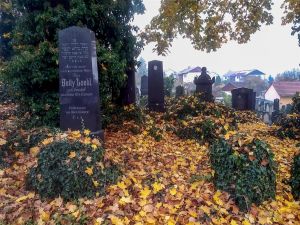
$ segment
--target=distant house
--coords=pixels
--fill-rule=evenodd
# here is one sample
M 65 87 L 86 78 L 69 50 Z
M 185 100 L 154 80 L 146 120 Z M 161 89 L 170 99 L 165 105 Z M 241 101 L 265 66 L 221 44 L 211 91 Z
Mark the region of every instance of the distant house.
M 266 74 L 260 71 L 260 70 L 255 69 L 253 70 L 245 70 L 232 72 L 228 72 L 228 73 L 224 75 L 224 79 L 229 81 L 232 82 L 240 82 L 244 81 L 246 77 L 259 77 L 264 80 L 266 79 Z
M 300 81 L 279 81 L 277 82 L 273 82 L 273 83 L 267 90 L 265 94 L 265 99 L 267 100 L 274 101 L 274 99 L 280 99 L 280 105 L 284 105 L 291 104 L 292 102 L 292 97 L 297 93 L 295 92 L 300 92 Z
M 232 90 L 237 88 L 246 87 L 245 84 L 246 83 L 240 82 L 230 82 L 226 84 L 221 90 L 223 92 L 229 95 L 231 95 L 231 92 Z
M 182 85 L 185 84 L 189 83 L 193 83 L 195 77 L 200 75 L 201 73 L 201 67 L 197 66 L 198 67 L 189 67 L 177 73 L 177 77 L 178 83 Z M 217 76 L 217 74 L 216 73 L 207 71 L 208 75 L 210 75 L 212 79 L 212 77 Z

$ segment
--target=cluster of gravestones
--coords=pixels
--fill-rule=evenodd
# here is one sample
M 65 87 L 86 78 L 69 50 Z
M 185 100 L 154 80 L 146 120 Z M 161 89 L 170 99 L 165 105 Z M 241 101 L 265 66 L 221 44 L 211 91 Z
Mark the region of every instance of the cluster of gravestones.
M 104 139 L 100 116 L 100 106 L 99 87 L 96 48 L 96 41 L 94 32 L 86 28 L 74 27 L 70 27 L 59 32 L 59 62 L 60 84 L 60 126 L 62 130 L 80 130 L 84 128 L 91 130 L 92 134 Z M 141 82 L 141 96 L 148 95 L 148 106 L 151 111 L 165 112 L 163 73 L 163 62 L 154 60 L 148 63 L 148 77 L 143 76 Z M 238 110 L 255 110 L 255 93 L 252 89 L 240 88 L 232 91 L 232 107 Z M 194 80 L 196 87 L 196 92 L 201 93 L 201 101 L 213 102 L 212 87 L 215 80 L 210 78 L 204 66 L 201 75 Z M 120 103 L 124 105 L 132 104 L 136 102 L 136 97 L 135 74 L 134 68 L 126 71 L 128 79 L 126 85 L 121 91 Z M 184 88 L 180 86 L 176 88 L 176 96 L 182 96 L 184 93 Z

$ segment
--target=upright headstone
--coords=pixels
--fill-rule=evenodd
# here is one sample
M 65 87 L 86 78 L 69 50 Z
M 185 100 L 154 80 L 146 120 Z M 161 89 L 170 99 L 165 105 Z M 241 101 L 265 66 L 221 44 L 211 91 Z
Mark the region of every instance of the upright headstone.
M 153 61 L 148 62 L 148 106 L 151 111 L 163 112 L 165 111 L 164 100 L 164 90 L 163 69 L 163 63 L 160 61 L 155 60 Z
M 195 86 L 196 84 L 196 93 L 200 93 L 201 94 L 200 98 L 204 101 L 211 102 L 213 101 L 212 88 L 213 83 L 215 82 L 215 78 L 211 79 L 211 77 L 207 74 L 207 70 L 206 67 L 202 67 L 201 75 L 200 76 L 195 78 L 194 81 Z
M 275 99 L 274 102 L 274 111 L 280 111 L 280 108 L 279 99 Z
M 60 126 L 62 130 L 82 130 L 83 128 L 88 129 L 95 135 L 103 139 L 104 138 L 103 131 L 101 128 L 99 87 L 95 36 L 94 32 L 86 28 L 82 28 L 73 26 L 59 32 L 59 63 L 60 85 Z
M 237 110 L 250 110 L 254 111 L 255 109 L 256 98 L 256 94 L 257 93 L 253 92 L 253 89 L 243 88 L 237 88 L 239 89 L 234 89 L 230 92 L 232 92 L 232 107 Z
M 135 87 L 136 89 L 135 82 L 135 73 L 134 69 L 129 69 L 126 71 L 127 79 L 125 85 L 121 90 L 120 92 L 120 96 L 119 101 L 121 105 L 127 105 L 134 104 L 136 101 L 136 92 Z
M 180 85 L 176 87 L 176 97 L 179 97 L 184 96 L 184 87 Z
M 141 96 L 145 96 L 148 95 L 148 76 L 145 76 L 145 75 L 141 77 Z

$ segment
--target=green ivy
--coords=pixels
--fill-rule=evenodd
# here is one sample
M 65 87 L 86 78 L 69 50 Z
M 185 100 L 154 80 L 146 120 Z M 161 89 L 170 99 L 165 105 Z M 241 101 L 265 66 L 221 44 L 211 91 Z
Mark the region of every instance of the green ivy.
M 300 154 L 299 154 L 295 156 L 294 159 L 291 171 L 291 175 L 290 184 L 292 189 L 292 193 L 294 197 L 296 200 L 300 200 Z M 299 146 L 300 148 L 300 145 Z
M 274 161 L 274 155 L 267 144 L 261 140 L 255 139 L 250 143 L 241 146 L 237 143 L 229 143 L 223 139 L 219 139 L 210 147 L 210 159 L 212 167 L 215 171 L 214 182 L 217 188 L 229 192 L 241 210 L 245 211 L 249 209 L 253 203 L 259 205 L 264 201 L 275 197 L 276 187 L 276 165 Z
M 104 149 L 101 147 L 94 149 L 90 146 L 77 141 L 73 142 L 64 140 L 60 141 L 54 142 L 41 149 L 41 151 L 38 156 L 38 163 L 37 167 L 31 169 L 27 177 L 27 185 L 28 189 L 32 189 L 38 192 L 42 199 L 49 198 L 55 198 L 59 196 L 67 200 L 77 199 L 81 197 L 93 197 L 98 194 L 104 194 L 106 186 L 116 181 L 120 173 L 116 166 L 108 166 L 104 167 L 103 157 L 104 155 Z M 76 152 L 76 157 L 69 157 L 71 152 Z M 89 174 L 85 171 L 89 168 L 92 168 L 92 174 Z

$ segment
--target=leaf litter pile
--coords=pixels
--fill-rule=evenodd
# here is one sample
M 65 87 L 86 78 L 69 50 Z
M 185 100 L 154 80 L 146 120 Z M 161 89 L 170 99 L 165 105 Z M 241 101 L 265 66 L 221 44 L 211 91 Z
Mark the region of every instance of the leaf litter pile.
M 182 105 L 175 105 L 167 114 L 147 113 L 142 124 L 136 124 L 134 120 L 124 122 L 116 128 L 109 127 L 105 134 L 105 159 L 109 160 L 118 165 L 122 173 L 116 184 L 109 185 L 104 196 L 99 195 L 91 199 L 83 198 L 76 201 L 67 202 L 60 198 L 45 200 L 41 200 L 38 194 L 26 190 L 25 183 L 26 176 L 30 169 L 37 165 L 37 156 L 41 147 L 50 143 L 56 138 L 54 134 L 50 133 L 41 141 L 34 146 L 30 146 L 26 153 L 13 150 L 18 144 L 10 146 L 12 156 L 5 159 L 8 165 L 0 170 L 0 224 L 148 224 L 229 224 L 233 225 L 240 224 L 244 225 L 255 224 L 300 224 L 300 204 L 293 199 L 289 184 L 291 164 L 295 155 L 299 153 L 299 148 L 295 147 L 298 141 L 290 139 L 280 139 L 272 134 L 277 127 L 270 127 L 260 122 L 248 112 L 236 113 L 221 106 L 210 103 L 206 105 L 205 110 L 199 108 L 194 98 L 185 101 L 192 107 L 185 110 Z M 227 140 L 234 136 L 242 135 L 249 140 L 257 138 L 267 142 L 273 150 L 278 167 L 276 178 L 276 197 L 258 206 L 253 205 L 247 212 L 241 212 L 228 193 L 215 189 L 213 182 L 214 172 L 210 166 L 209 151 L 210 143 L 204 138 L 206 134 L 199 132 L 199 128 L 195 126 L 195 135 L 201 135 L 199 139 L 189 137 L 180 139 L 177 130 L 208 120 L 213 122 L 215 134 Z M 0 122 L 0 148 L 6 145 L 9 131 L 16 129 L 14 123 L 15 117 L 4 116 Z M 0 105 L 1 110 L 8 112 L 14 106 Z M 22 131 L 25 140 L 30 138 L 30 131 Z M 135 107 L 125 107 L 125 111 L 132 111 Z M 196 115 L 189 115 L 191 110 L 197 111 Z M 132 128 L 138 128 L 140 132 L 132 132 Z M 81 135 L 73 132 L 66 135 Z

